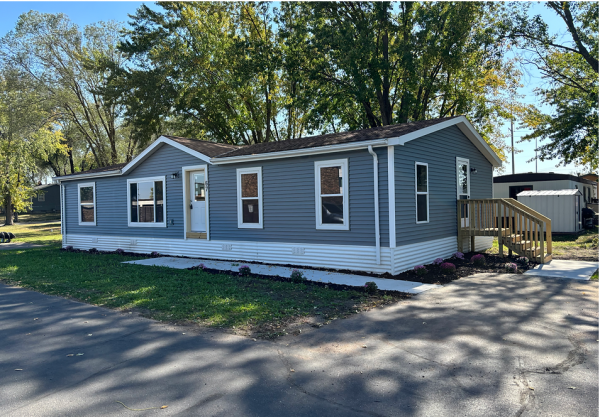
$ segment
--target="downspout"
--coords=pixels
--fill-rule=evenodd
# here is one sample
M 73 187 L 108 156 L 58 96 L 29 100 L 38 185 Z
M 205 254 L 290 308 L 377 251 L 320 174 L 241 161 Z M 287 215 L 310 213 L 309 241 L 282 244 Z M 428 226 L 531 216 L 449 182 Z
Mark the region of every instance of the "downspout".
M 368 148 L 369 153 L 373 156 L 374 176 L 374 198 L 375 220 L 376 249 L 376 261 L 379 266 L 381 263 L 380 230 L 379 211 L 379 200 L 378 196 L 379 192 L 378 185 L 378 158 L 371 145 L 369 145 Z

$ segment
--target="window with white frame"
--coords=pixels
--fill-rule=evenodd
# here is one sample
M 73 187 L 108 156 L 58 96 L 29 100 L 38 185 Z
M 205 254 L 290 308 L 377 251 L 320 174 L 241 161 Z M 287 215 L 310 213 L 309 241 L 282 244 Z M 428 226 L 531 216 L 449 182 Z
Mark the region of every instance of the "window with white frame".
M 96 206 L 95 183 L 84 183 L 78 184 L 79 220 L 79 225 L 96 226 Z
M 428 164 L 425 163 L 415 162 L 415 178 L 416 212 L 416 223 L 429 223 L 429 195 L 428 172 Z
M 253 168 L 243 168 L 237 169 L 237 193 L 238 215 L 238 228 L 263 228 L 262 195 L 262 171 L 261 167 L 255 167 Z
M 340 160 L 318 161 L 315 162 L 315 190 L 316 212 L 316 229 L 344 230 L 349 230 L 348 185 L 348 159 L 338 159 Z
M 165 180 L 165 176 L 139 179 L 128 179 L 128 225 L 135 227 L 166 227 Z
M 45 202 L 45 192 L 43 191 L 39 191 L 37 198 L 38 202 Z

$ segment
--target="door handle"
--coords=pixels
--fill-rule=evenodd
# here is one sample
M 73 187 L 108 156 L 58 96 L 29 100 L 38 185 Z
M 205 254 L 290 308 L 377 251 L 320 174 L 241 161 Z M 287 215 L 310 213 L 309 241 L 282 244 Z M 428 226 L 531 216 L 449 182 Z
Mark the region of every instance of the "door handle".
M 194 204 L 190 203 L 190 209 L 193 209 L 193 205 Z

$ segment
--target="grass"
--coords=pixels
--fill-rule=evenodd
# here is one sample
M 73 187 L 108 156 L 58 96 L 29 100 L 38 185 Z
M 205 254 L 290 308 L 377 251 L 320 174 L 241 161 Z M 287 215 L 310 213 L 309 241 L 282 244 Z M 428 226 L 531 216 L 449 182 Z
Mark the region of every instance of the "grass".
M 152 318 L 174 322 L 192 322 L 204 326 L 235 329 L 237 333 L 268 337 L 285 334 L 287 325 L 307 318 L 326 323 L 330 320 L 397 300 L 399 296 L 379 295 L 371 296 L 361 291 L 342 291 L 306 283 L 297 284 L 253 277 L 244 277 L 221 274 L 211 274 L 201 270 L 182 270 L 126 264 L 121 263 L 139 257 L 110 254 L 96 254 L 61 251 L 57 248 L 37 248 L 12 251 L 0 251 L 0 280 L 48 294 L 68 297 L 104 307 L 126 310 L 135 309 Z
M 553 259 L 598 260 L 598 225 L 591 229 L 587 229 L 583 232 L 579 234 L 553 234 L 552 239 L 553 254 Z M 493 246 L 485 252 L 491 254 L 498 254 L 498 245 L 497 238 L 494 238 Z
M 50 214 L 24 214 L 18 216 L 20 221 L 11 226 L 4 226 L 0 227 L 0 231 L 7 232 L 12 232 L 16 237 L 13 242 L 25 242 L 40 245 L 51 245 L 55 246 L 60 245 L 62 238 L 60 231 L 60 214 L 48 213 Z M 2 223 L 5 221 L 2 218 Z

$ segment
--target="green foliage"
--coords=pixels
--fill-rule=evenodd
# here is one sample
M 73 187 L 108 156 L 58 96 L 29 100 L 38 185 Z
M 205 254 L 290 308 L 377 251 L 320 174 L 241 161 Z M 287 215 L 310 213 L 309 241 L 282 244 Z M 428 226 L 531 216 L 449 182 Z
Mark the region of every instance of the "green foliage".
M 530 109 L 524 121 L 526 126 L 533 129 L 533 133 L 525 136 L 524 140 L 542 139 L 543 143 L 539 148 L 541 160 L 560 158 L 563 164 L 574 162 L 580 164 L 588 164 L 595 170 L 598 165 L 598 2 L 560 2 L 552 1 L 544 4 L 563 20 L 564 26 L 561 30 L 567 33 L 568 41 L 560 42 L 557 36 L 551 35 L 547 24 L 539 15 L 532 19 L 527 14 L 527 4 L 520 6 L 519 13 L 507 23 L 510 35 L 526 53 L 523 59 L 524 63 L 535 66 L 541 73 L 546 83 L 543 87 L 537 89 L 537 93 L 542 102 L 551 106 L 553 110 L 552 114 L 546 114 L 537 109 Z

